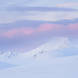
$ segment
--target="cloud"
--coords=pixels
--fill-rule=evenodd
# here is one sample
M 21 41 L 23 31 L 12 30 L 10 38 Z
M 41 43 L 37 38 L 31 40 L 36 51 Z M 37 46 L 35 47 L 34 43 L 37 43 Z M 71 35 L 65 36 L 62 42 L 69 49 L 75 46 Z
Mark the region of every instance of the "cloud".
M 78 30 L 78 23 L 74 23 L 76 24 L 69 24 L 68 29 L 73 31 Z
M 69 3 L 58 4 L 55 6 L 60 7 L 69 8 L 73 8 L 78 9 L 78 2 L 67 2 Z
M 7 10 L 10 11 L 14 12 L 12 11 L 17 12 L 23 12 L 27 11 L 25 12 L 30 11 L 39 11 L 43 12 L 54 11 L 66 11 L 64 12 L 68 11 L 68 12 L 72 11 L 70 12 L 74 11 L 78 11 L 77 9 L 67 8 L 54 7 L 31 7 L 19 6 L 15 6 L 11 7 L 8 7 Z
M 18 35 L 29 35 L 33 34 L 34 31 L 33 28 L 17 28 L 19 29 L 14 29 L 8 30 L 8 31 L 3 33 L 1 36 L 10 38 Z
M 45 31 L 48 31 L 54 29 L 51 24 L 44 24 L 40 25 L 41 26 L 37 29 L 39 33 L 40 32 L 43 31 L 41 32 Z
M 35 27 L 23 27 L 17 28 L 9 29 L 3 32 L 2 32 L 0 36 L 10 38 L 17 36 L 26 36 L 37 35 L 38 33 L 49 32 L 54 32 L 55 30 L 55 34 L 59 33 L 60 35 L 60 32 L 65 33 L 67 30 L 68 32 L 64 35 L 67 35 L 67 33 L 71 33 L 69 35 L 72 33 L 75 34 L 75 29 L 77 33 L 78 27 L 78 23 L 71 24 L 65 25 L 61 24 L 57 24 L 43 23 L 45 24 L 40 24 L 40 25 L 34 28 Z
M 42 8 L 29 8 L 28 11 L 23 11 L 25 12 L 21 11 L 20 12 L 21 8 L 18 9 L 15 11 L 9 11 L 11 12 L 7 11 L 1 11 L 0 14 L 0 22 L 1 24 L 5 24 L 8 23 L 6 24 L 11 23 L 18 21 L 26 20 L 39 21 L 47 21 L 54 22 L 64 20 L 73 20 L 77 18 L 78 18 L 78 11 L 73 11 L 67 10 L 69 11 L 62 11 L 66 9 L 60 8 L 53 9 L 56 11 L 52 11 L 53 7 L 52 10 L 50 7 L 48 11 L 48 7 L 47 9 L 45 8 L 40 9 Z
M 57 30 L 57 31 L 62 29 L 63 25 L 59 24 L 49 24 L 48 23 L 40 25 L 38 29 L 37 30 L 38 32 L 51 31 Z
M 38 25 L 40 26 L 33 28 L 35 27 L 23 27 L 17 28 L 9 29 L 5 31 L 5 30 L 3 30 L 4 32 L 1 33 L 0 36 L 3 37 L 11 38 L 17 36 L 30 36 L 35 34 L 36 36 L 36 34 L 50 31 L 56 31 L 54 30 L 58 31 L 61 31 L 62 30 L 64 26 L 61 24 L 53 24 L 46 23 L 42 24 Z
M 75 4 L 76 6 L 77 4 L 76 2 L 72 3 L 74 2 L 68 3 L 63 3 L 65 4 L 70 5 L 72 6 L 73 4 L 73 7 L 67 8 L 69 7 L 60 7 L 58 6 L 63 5 L 62 2 L 63 1 L 59 1 L 55 0 L 56 1 L 48 0 L 45 1 L 45 0 L 42 1 L 40 0 L 34 1 L 36 0 L 28 0 L 30 1 L 26 0 L 18 1 L 19 0 L 15 1 L 16 0 L 9 1 L 11 0 L 6 1 L 2 0 L 4 1 L 0 1 L 0 7 L 1 5 L 0 10 L 0 23 L 9 23 L 21 20 L 33 20 L 48 21 L 52 21 L 50 22 L 54 21 L 58 21 L 66 19 L 73 19 L 78 18 L 78 12 L 76 12 L 77 6 L 74 8 L 73 8 Z M 67 0 L 66 2 L 68 2 Z
M 73 33 L 71 32 L 75 33 L 73 32 L 78 31 L 78 23 L 70 24 L 66 25 L 60 24 L 54 24 L 44 23 L 46 24 L 42 24 L 38 27 L 37 31 L 42 32 L 43 32 L 47 31 L 45 32 L 50 31 L 56 31 L 57 34 L 58 31 L 62 31 L 62 33 L 64 29 L 64 33 L 66 31 Z
M 57 12 L 53 12 L 55 11 L 51 12 L 53 11 L 46 12 L 32 11 L 27 12 L 30 14 L 28 15 L 26 15 L 24 16 L 25 20 L 34 20 L 45 21 L 54 22 L 62 20 L 72 20 L 78 18 L 78 12 L 66 12 L 68 11 L 64 12 L 61 11 Z
M 44 24 L 41 24 L 38 26 L 34 28 L 34 27 L 20 27 L 20 28 L 13 28 L 13 29 L 9 29 L 1 33 L 0 36 L 4 37 L 11 38 L 16 36 L 31 36 L 31 35 L 36 35 L 40 33 L 48 32 L 51 33 L 55 31 L 55 33 L 54 34 L 58 34 L 59 33 L 59 36 L 62 33 L 62 34 L 65 33 L 64 35 L 67 35 L 67 33 L 70 33 L 69 35 L 71 35 L 72 32 L 72 33 L 77 35 L 77 31 L 78 31 L 78 23 L 74 23 L 74 24 L 63 25 L 63 24 L 50 24 L 50 23 L 44 23 Z M 60 32 L 62 32 L 60 33 Z M 66 32 L 66 33 L 65 33 Z

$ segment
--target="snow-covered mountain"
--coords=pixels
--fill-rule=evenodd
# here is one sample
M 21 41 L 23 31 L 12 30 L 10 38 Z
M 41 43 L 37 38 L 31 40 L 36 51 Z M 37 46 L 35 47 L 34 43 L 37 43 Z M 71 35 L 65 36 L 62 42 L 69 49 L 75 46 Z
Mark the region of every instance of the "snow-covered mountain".
M 3 53 L 5 54 L 0 55 L 0 61 L 4 61 L 5 63 L 5 61 L 12 64 L 23 64 L 23 63 L 27 61 L 25 60 L 32 59 L 43 59 L 43 56 L 45 58 L 50 56 L 51 55 L 55 55 L 55 53 L 53 52 L 58 51 L 64 48 L 67 48 L 69 44 L 69 39 L 67 38 L 61 37 L 59 38 L 53 38 L 47 42 L 43 44 L 42 45 L 37 47 L 37 48 L 30 51 L 29 52 L 19 53 L 18 54 L 14 52 L 15 53 L 7 52 Z
M 11 55 L 10 52 L 6 53 L 5 53 L 2 55 L 0 55 L 0 61 L 7 62 L 7 64 L 12 64 L 17 66 L 10 67 L 6 69 L 0 70 L 0 77 L 3 78 L 75 78 L 73 77 L 77 78 L 78 76 L 78 55 L 74 56 L 64 57 L 57 57 L 58 53 L 62 50 L 64 50 L 70 47 L 70 40 L 67 38 L 62 37 L 60 38 L 56 38 L 52 39 L 44 44 L 43 44 L 40 46 L 39 46 L 35 49 L 25 53 L 21 53 L 13 55 L 13 54 Z M 7 56 L 9 56 L 10 54 L 10 57 Z M 67 52 L 69 52 L 68 50 Z

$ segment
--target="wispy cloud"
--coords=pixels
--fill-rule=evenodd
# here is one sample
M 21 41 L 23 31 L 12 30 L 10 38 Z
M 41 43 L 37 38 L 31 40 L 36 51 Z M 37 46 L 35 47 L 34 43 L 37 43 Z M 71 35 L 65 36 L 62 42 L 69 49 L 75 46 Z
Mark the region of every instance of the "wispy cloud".
M 6 24 L 14 22 L 21 20 L 19 21 L 26 20 L 34 20 L 37 21 L 35 20 L 42 21 L 50 21 L 50 22 L 63 20 L 66 19 L 67 20 L 68 19 L 69 20 L 78 18 L 78 10 L 77 9 L 65 8 L 51 7 L 9 7 L 11 8 L 7 7 L 9 8 L 7 11 L 7 8 L 4 10 L 0 12 L 0 21 L 1 25 L 3 23 L 8 23 Z
M 0 36 L 11 38 L 9 37 L 13 37 L 17 35 L 29 35 L 33 34 L 34 31 L 33 28 L 17 28 L 19 29 L 15 29 L 7 30 L 9 31 L 2 33 L 4 34 Z
M 78 2 L 67 2 L 66 4 L 66 2 L 62 4 L 58 4 L 55 6 L 60 7 L 69 8 L 73 8 L 78 9 Z
M 78 26 L 78 24 L 77 23 L 74 23 L 74 24 L 63 25 L 63 24 L 50 24 L 50 23 L 44 23 L 44 24 L 40 24 L 40 25 L 34 28 L 34 27 L 31 26 L 31 27 L 20 27 L 20 28 L 13 28 L 13 29 L 9 29 L 1 33 L 0 35 L 1 37 L 7 37 L 7 38 L 11 38 L 16 36 L 31 36 L 31 35 L 36 35 L 40 33 L 48 32 L 51 33 L 55 31 L 55 33 L 54 34 L 58 34 L 58 31 L 60 35 L 61 33 L 65 33 L 65 35 L 68 35 L 67 33 L 70 33 L 69 35 L 71 35 L 71 33 L 75 34 L 76 36 L 78 32 L 77 31 L 78 31 L 78 27 L 77 26 Z M 60 32 L 62 32 L 60 33 Z M 66 33 L 65 32 L 66 32 Z
M 67 12 L 74 11 L 78 11 L 77 9 L 68 8 L 64 8 L 60 7 L 62 8 L 58 7 L 31 7 L 19 6 L 15 6 L 17 7 L 14 6 L 12 7 L 7 7 L 7 10 L 10 11 L 16 11 L 17 13 L 17 11 L 21 12 L 30 11 L 40 11 L 44 12 L 53 11 L 69 11 Z

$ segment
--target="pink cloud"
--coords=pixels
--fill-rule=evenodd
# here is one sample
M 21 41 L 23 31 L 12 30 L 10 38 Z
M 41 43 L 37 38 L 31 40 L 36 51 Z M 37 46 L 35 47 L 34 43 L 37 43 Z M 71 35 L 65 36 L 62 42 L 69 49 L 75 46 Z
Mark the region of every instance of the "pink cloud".
M 45 32 L 55 30 L 60 30 L 62 27 L 62 25 L 52 24 L 41 24 L 40 26 L 34 29 L 35 28 L 30 27 L 26 28 L 28 27 L 22 28 L 11 29 L 6 32 L 3 33 L 2 36 L 10 38 L 18 35 L 20 36 L 21 35 L 25 35 L 25 36 L 34 34 L 40 32 Z
M 70 8 L 74 6 L 75 7 L 77 7 L 78 6 L 78 2 L 72 2 L 74 3 L 71 2 L 69 3 L 58 4 L 55 6 L 60 7 L 65 7 L 69 8 L 70 6 Z
M 69 24 L 67 27 L 68 29 L 73 31 L 78 30 L 78 23 L 74 24 Z
M 39 32 L 49 31 L 54 30 L 60 30 L 64 27 L 62 25 L 58 24 L 42 24 L 42 26 L 41 24 L 37 30 Z
M 8 31 L 3 33 L 2 36 L 10 38 L 15 36 L 18 35 L 30 35 L 34 33 L 34 30 L 31 28 L 17 28 L 19 29 L 14 29 L 8 30 Z
M 21 35 L 24 35 L 24 36 L 30 36 L 35 34 L 37 35 L 37 33 L 49 32 L 48 31 L 55 31 L 55 34 L 59 33 L 60 34 L 60 31 L 61 33 L 66 33 L 67 34 L 67 33 L 70 33 L 71 34 L 73 32 L 73 34 L 75 33 L 76 30 L 78 31 L 78 23 L 75 24 L 69 24 L 69 25 L 65 26 L 63 24 L 48 24 L 47 22 L 46 24 L 42 24 L 39 26 L 37 28 L 29 27 L 27 28 L 27 27 L 24 27 L 24 28 L 16 28 L 16 29 L 11 29 L 6 32 L 2 33 L 1 36 L 3 36 L 3 37 L 11 38 L 16 36 L 21 36 Z M 72 31 L 70 31 L 71 29 Z M 64 30 L 64 31 L 63 30 Z M 66 30 L 67 30 L 67 31 Z M 66 32 L 65 31 L 66 31 Z

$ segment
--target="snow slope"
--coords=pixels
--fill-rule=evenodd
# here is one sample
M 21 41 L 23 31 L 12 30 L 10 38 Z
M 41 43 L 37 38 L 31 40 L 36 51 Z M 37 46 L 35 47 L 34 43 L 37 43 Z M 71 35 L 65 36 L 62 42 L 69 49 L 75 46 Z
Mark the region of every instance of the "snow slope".
M 37 58 L 41 59 L 39 58 L 44 59 L 40 57 L 43 57 L 44 55 L 44 58 L 47 57 L 51 54 L 51 55 L 55 56 L 53 54 L 55 53 L 53 52 L 60 50 L 64 48 L 67 48 L 69 44 L 69 42 L 68 38 L 60 37 L 58 38 L 56 38 L 52 39 L 44 44 L 43 44 L 35 49 L 28 52 L 15 54 L 8 52 L 7 54 L 7 52 L 2 55 L 0 55 L 0 61 L 4 61 L 5 63 L 5 61 L 12 64 L 19 64 L 17 65 L 21 64 L 26 63 L 24 62 L 30 59 L 33 60 L 34 58 L 39 59 Z
M 40 60 L 38 61 L 36 60 L 32 62 L 31 61 L 29 65 L 25 64 L 21 65 L 23 66 L 18 66 L 16 67 L 3 70 L 0 71 L 0 77 L 3 78 L 78 78 L 78 56 L 74 56 L 76 57 L 67 57 L 63 58 L 65 57 L 53 59 L 50 58 L 46 60 L 46 59 Z
M 17 54 L 16 56 L 13 56 L 9 58 L 8 57 L 7 58 L 8 54 L 5 54 L 0 57 L 0 60 L 4 62 L 6 61 L 8 63 L 18 65 L 14 67 L 1 70 L 0 71 L 0 78 L 78 78 L 78 58 L 77 54 L 76 56 L 61 57 L 57 57 L 58 54 L 56 53 L 61 51 L 59 50 L 65 50 L 63 49 L 69 48 L 70 42 L 68 38 L 55 38 L 46 43 L 33 50 L 32 50 L 29 52 Z

